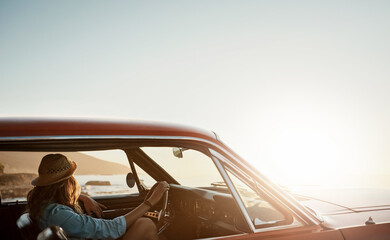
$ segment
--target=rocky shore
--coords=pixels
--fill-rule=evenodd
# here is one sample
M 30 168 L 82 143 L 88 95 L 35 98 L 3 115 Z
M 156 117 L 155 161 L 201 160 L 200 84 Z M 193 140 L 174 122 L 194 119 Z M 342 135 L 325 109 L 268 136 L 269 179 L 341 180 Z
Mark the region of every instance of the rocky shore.
M 32 189 L 31 181 L 38 176 L 36 175 L 38 174 L 26 173 L 16 173 L 12 174 L 4 173 L 0 173 L 0 187 L 1 199 L 16 198 L 24 198 L 26 197 L 29 190 Z

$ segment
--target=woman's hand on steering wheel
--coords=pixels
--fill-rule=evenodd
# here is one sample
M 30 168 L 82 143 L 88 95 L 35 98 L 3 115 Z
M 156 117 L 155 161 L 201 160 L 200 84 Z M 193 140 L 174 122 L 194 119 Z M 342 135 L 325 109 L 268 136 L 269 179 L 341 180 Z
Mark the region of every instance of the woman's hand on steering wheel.
M 169 190 L 169 184 L 165 181 L 160 181 L 162 182 L 157 182 L 150 190 L 144 200 L 148 202 L 153 206 L 159 202 L 159 201 L 163 196 L 165 192 Z
M 169 224 L 166 220 L 166 213 L 168 205 L 168 193 L 169 187 L 170 187 L 168 183 L 164 181 L 155 184 L 150 190 L 145 198 L 145 202 L 147 202 L 149 206 L 150 205 L 154 206 L 156 204 L 162 199 L 162 205 L 157 217 L 157 223 L 158 235 L 160 235 L 165 229 Z

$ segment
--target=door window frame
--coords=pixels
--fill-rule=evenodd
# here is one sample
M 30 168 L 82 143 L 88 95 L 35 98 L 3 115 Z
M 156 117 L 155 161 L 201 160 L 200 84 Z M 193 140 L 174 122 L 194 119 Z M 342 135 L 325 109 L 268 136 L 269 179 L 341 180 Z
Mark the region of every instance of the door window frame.
M 248 214 L 242 201 L 233 183 L 229 177 L 224 167 L 216 156 L 210 151 L 212 154 L 211 158 L 214 162 L 216 166 L 232 195 L 235 200 L 236 203 L 241 211 L 240 211 L 242 214 L 251 232 L 255 232 L 255 229 Z
M 286 209 L 282 214 L 288 214 L 288 217 L 292 217 L 290 223 L 283 225 L 273 226 L 261 228 L 256 228 L 250 217 L 240 196 L 228 174 L 225 169 L 227 169 L 234 175 L 240 179 L 241 181 L 249 186 L 253 185 L 257 187 L 251 189 L 258 193 L 260 192 L 267 197 L 266 201 L 270 200 L 268 199 L 275 200 L 275 198 L 271 196 L 267 192 L 259 183 L 233 165 L 228 159 L 221 154 L 210 148 L 211 157 L 216 165 L 233 196 L 245 219 L 251 231 L 255 233 L 258 232 L 262 232 L 274 230 L 293 228 L 305 226 L 302 222 L 298 221 L 296 217 L 291 212 Z M 279 201 L 276 201 L 279 206 Z

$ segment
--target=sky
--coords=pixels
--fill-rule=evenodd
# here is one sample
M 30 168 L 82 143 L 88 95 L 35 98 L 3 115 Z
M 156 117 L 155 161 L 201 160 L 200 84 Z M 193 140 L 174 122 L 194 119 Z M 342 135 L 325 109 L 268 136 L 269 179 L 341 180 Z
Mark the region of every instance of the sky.
M 306 185 L 390 187 L 390 25 L 390 1 L 201 1 L 20 1 L 2 0 L 0 4 L 0 116 L 35 116 L 142 119 L 184 124 L 215 131 L 227 145 L 267 176 L 282 185 L 295 184 Z

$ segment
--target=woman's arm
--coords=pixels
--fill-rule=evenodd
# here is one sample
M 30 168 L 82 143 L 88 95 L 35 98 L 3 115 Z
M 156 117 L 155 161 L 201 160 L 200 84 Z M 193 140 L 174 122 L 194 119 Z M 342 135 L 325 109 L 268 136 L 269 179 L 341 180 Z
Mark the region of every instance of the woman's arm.
M 130 226 L 146 212 L 150 209 L 150 205 L 155 205 L 160 200 L 164 193 L 169 189 L 169 185 L 165 182 L 159 182 L 154 189 L 148 196 L 145 201 L 132 211 L 124 215 L 111 220 L 99 219 L 88 216 L 75 213 L 74 210 L 69 207 L 59 204 L 51 204 L 46 207 L 42 216 L 40 226 L 44 228 L 51 225 L 57 225 L 63 228 L 67 235 L 71 237 L 88 238 L 117 238 L 123 235 Z M 94 200 L 86 196 L 82 196 L 80 200 L 90 204 L 100 206 Z
M 136 208 L 132 211 L 124 215 L 126 222 L 126 228 L 129 228 L 136 220 L 144 215 L 150 208 L 150 207 L 146 202 L 153 206 L 154 205 L 160 200 L 165 192 L 169 189 L 169 185 L 167 182 L 163 181 L 161 182 L 156 183 L 156 186 L 153 191 L 150 195 L 148 193 L 148 196 L 144 203 L 141 204 Z
M 116 239 L 124 235 L 126 231 L 126 219 L 122 216 L 109 220 L 96 218 L 86 215 L 81 215 L 77 213 L 71 208 L 67 206 L 59 204 L 53 203 L 48 205 L 45 209 L 39 222 L 39 226 L 42 228 L 45 228 L 51 225 L 56 225 L 62 227 L 68 237 L 74 238 L 109 239 Z
M 95 217 L 99 218 L 103 217 L 103 213 L 102 208 L 105 209 L 107 209 L 108 208 L 104 205 L 97 202 L 93 199 L 88 196 L 84 195 L 80 195 L 79 198 L 79 202 L 80 200 L 83 204 L 85 210 L 88 215 L 91 216 L 95 215 Z

